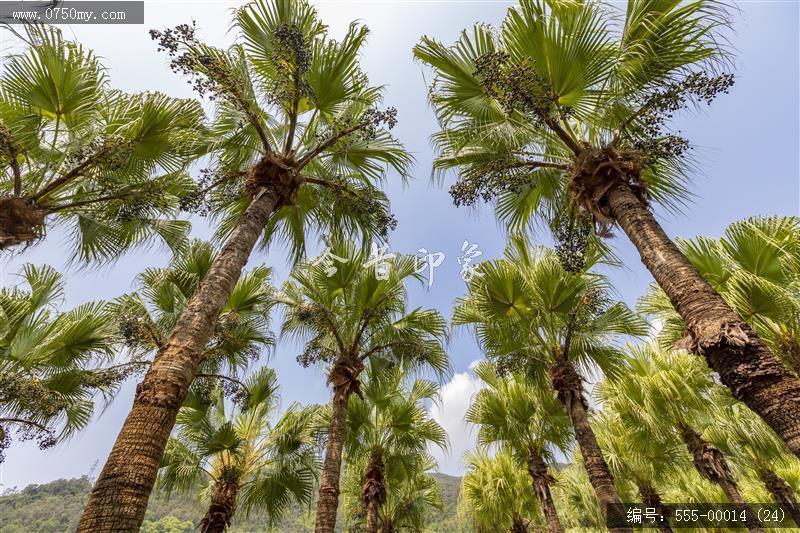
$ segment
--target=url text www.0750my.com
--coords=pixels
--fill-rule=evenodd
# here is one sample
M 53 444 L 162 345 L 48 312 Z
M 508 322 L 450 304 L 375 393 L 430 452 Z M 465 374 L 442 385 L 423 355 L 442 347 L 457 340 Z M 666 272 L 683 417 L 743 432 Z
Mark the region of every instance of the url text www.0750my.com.
M 144 24 L 144 1 L 121 1 L 117 0 L 97 1 L 78 0 L 74 1 L 44 1 L 38 0 L 18 1 L 10 1 L 0 0 L 0 23 L 11 24 L 41 23 L 52 24 Z

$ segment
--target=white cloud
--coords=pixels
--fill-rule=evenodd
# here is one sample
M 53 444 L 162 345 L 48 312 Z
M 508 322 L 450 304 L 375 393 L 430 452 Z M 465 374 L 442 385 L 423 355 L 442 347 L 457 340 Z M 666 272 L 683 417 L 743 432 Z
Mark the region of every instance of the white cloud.
M 663 319 L 657 318 L 653 318 L 649 324 L 649 331 L 648 333 L 650 340 L 655 340 L 658 336 L 663 328 L 664 324 Z
M 475 447 L 476 442 L 477 430 L 464 420 L 465 414 L 471 403 L 473 397 L 482 387 L 481 381 L 470 372 L 456 373 L 450 381 L 440 388 L 440 401 L 432 405 L 429 409 L 430 416 L 440 424 L 448 433 L 450 446 L 446 452 L 442 452 L 438 447 L 431 448 L 431 453 L 439 461 L 439 471 L 453 475 L 462 475 L 464 470 L 463 457 L 465 452 Z M 472 370 L 476 361 L 469 366 Z

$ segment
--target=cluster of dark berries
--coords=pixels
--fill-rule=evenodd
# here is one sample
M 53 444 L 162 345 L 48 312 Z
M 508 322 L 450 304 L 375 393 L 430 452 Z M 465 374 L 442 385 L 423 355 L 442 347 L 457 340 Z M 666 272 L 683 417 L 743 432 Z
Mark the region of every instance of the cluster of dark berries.
M 7 373 L 0 375 L 0 404 L 13 401 L 16 405 L 16 410 L 20 413 L 38 419 L 49 419 L 55 417 L 70 405 L 62 395 L 48 388 L 39 377 Z
M 297 362 L 304 368 L 307 368 L 320 362 L 332 362 L 336 359 L 336 354 L 326 347 L 318 343 L 312 342 L 307 344 L 304 351 L 296 357 Z
M 155 29 L 149 31 L 151 38 L 158 43 L 158 51 L 166 51 L 170 58 L 170 67 L 173 72 L 186 76 L 189 84 L 201 97 L 208 95 L 212 100 L 224 92 L 225 87 L 234 84 L 233 77 L 227 64 L 217 58 L 199 52 L 200 44 L 195 34 L 196 28 L 194 20 L 191 25 L 183 24 L 160 31 Z
M 512 374 L 526 374 L 530 365 L 526 354 L 515 351 L 502 354 L 492 357 L 492 362 L 498 375 L 505 376 Z
M 139 373 L 148 367 L 150 363 L 149 361 L 140 361 L 133 364 L 111 368 L 92 370 L 88 370 L 81 373 L 80 378 L 81 386 L 91 389 L 106 390 L 111 388 L 124 381 L 130 377 Z
M 384 195 L 371 186 L 360 184 L 340 178 L 328 179 L 330 186 L 319 190 L 320 200 L 333 207 L 334 213 L 340 213 L 355 217 L 377 234 L 385 239 L 391 231 L 396 229 L 397 221 L 393 214 L 389 211 L 389 207 Z
M 21 442 L 35 440 L 40 450 L 44 450 L 53 447 L 57 443 L 57 439 L 53 430 L 46 428 L 43 429 L 35 426 L 25 426 L 17 431 L 17 437 Z
M 112 172 L 121 168 L 129 161 L 133 154 L 134 150 L 133 142 L 120 135 L 106 135 L 95 138 L 91 142 L 68 153 L 65 158 L 67 166 L 74 168 L 89 163 L 108 172 Z M 117 184 L 107 173 L 102 173 L 102 177 L 97 181 L 100 185 L 110 190 Z
M 380 110 L 376 108 L 371 108 L 365 111 L 362 120 L 367 126 L 377 129 L 384 126 L 390 130 L 396 126 L 397 122 L 397 109 L 393 107 L 390 107 L 385 110 Z
M 276 75 L 272 86 L 268 92 L 270 100 L 277 104 L 286 104 L 302 98 L 311 98 L 313 93 L 306 76 L 311 64 L 311 48 L 301 29 L 293 24 L 282 23 L 273 31 L 273 50 L 271 62 Z
M 716 97 L 721 93 L 727 94 L 734 83 L 734 77 L 731 73 L 711 76 L 704 72 L 698 72 L 690 75 L 678 82 L 673 83 L 663 90 L 653 93 L 641 103 L 639 112 L 635 119 L 634 135 L 640 138 L 655 139 L 662 137 L 664 128 L 675 113 L 693 103 L 700 103 L 711 104 Z
M 586 268 L 586 254 L 591 237 L 593 224 L 590 215 L 574 215 L 565 211 L 557 216 L 551 223 L 551 229 L 555 242 L 555 251 L 562 268 L 566 271 L 572 273 L 580 273 Z
M 114 215 L 117 222 L 124 223 L 147 220 L 153 218 L 156 214 L 169 208 L 170 204 L 168 196 L 158 187 L 146 187 L 148 188 L 137 189 L 135 195 L 120 199 L 115 202 L 116 206 L 114 211 Z
M 179 208 L 183 211 L 193 213 L 202 216 L 206 216 L 212 211 L 212 205 L 208 198 L 208 192 L 217 186 L 225 183 L 229 181 L 220 176 L 219 172 L 212 169 L 206 168 L 199 171 L 199 178 L 193 189 L 179 198 Z
M 668 134 L 657 138 L 650 138 L 648 137 L 637 139 L 632 143 L 634 148 L 644 154 L 644 165 L 649 166 L 655 164 L 659 161 L 667 160 L 682 157 L 691 147 L 689 140 L 679 135 L 672 134 Z
M 479 80 L 486 93 L 498 102 L 508 112 L 517 111 L 530 116 L 535 121 L 541 123 L 557 108 L 557 99 L 549 82 L 536 71 L 533 60 L 529 59 L 512 64 L 509 54 L 505 52 L 491 52 L 479 56 L 475 61 L 475 69 L 473 73 Z M 566 109 L 558 109 L 562 114 L 572 112 Z
M 146 328 L 142 323 L 140 318 L 133 314 L 129 313 L 121 313 L 117 319 L 119 332 L 126 346 L 130 348 L 134 348 L 139 347 L 143 344 L 150 344 L 149 335 Z
M 584 330 L 595 320 L 601 315 L 607 311 L 610 304 L 610 300 L 605 292 L 600 287 L 590 287 L 581 295 L 581 299 L 574 310 L 573 319 L 573 328 L 578 331 Z
M 492 201 L 499 193 L 506 191 L 513 191 L 518 192 L 531 183 L 531 169 L 519 164 L 514 159 L 498 157 L 473 166 L 468 173 L 464 173 L 461 177 L 449 190 L 451 196 L 456 206 L 468 205 L 474 205 L 479 198 L 486 202 Z

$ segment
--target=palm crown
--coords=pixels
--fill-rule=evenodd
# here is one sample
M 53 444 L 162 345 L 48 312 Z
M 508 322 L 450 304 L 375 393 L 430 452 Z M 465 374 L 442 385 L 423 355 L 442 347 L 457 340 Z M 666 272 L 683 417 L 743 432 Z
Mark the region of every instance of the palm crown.
M 367 370 L 367 377 L 361 389 L 363 398 L 354 399 L 348 403 L 345 449 L 348 460 L 349 476 L 358 496 L 352 500 L 351 512 L 357 515 L 364 511 L 374 513 L 376 523 L 390 524 L 395 528 L 413 525 L 403 523 L 419 517 L 423 521 L 427 504 L 426 500 L 406 502 L 422 504 L 416 509 L 409 509 L 403 516 L 399 516 L 399 507 L 409 491 L 409 485 L 420 485 L 423 490 L 425 471 L 436 465 L 428 450 L 431 446 L 447 447 L 447 435 L 443 428 L 428 415 L 424 402 L 437 400 L 438 384 L 420 378 L 409 383 L 407 373 L 397 367 L 389 367 L 374 360 Z
M 251 201 L 251 194 L 263 186 L 287 187 L 280 199 L 282 207 L 265 226 L 264 245 L 276 236 L 288 243 L 298 259 L 303 254 L 307 228 L 322 232 L 361 232 L 366 238 L 384 235 L 393 225 L 385 195 L 374 184 L 382 179 L 388 165 L 405 177 L 412 159 L 383 126 L 394 126 L 395 110 L 379 111 L 382 87 L 370 86 L 357 61 L 369 30 L 353 22 L 341 41 L 331 39 L 313 7 L 303 0 L 257 0 L 236 11 L 234 25 L 240 40 L 226 51 L 199 42 L 191 25 L 150 33 L 171 56 L 173 68 L 187 75 L 195 88 L 215 99 L 217 107 L 211 131 L 214 140 L 208 148 L 215 160 L 188 203 L 221 216 L 218 236 L 227 236 Z M 293 172 L 292 183 L 274 183 L 267 167 Z
M 622 19 L 603 3 L 565 0 L 524 0 L 510 10 L 498 31 L 478 23 L 450 48 L 426 36 L 415 49 L 415 56 L 435 70 L 430 97 L 443 129 L 433 137 L 439 156 L 435 164 L 440 171 L 458 167 L 462 179 L 450 190 L 456 202 L 470 204 L 481 198 L 499 197 L 498 215 L 517 230 L 537 218 L 549 221 L 569 203 L 589 212 L 602 227 L 612 222 L 602 203 L 604 178 L 611 171 L 625 172 L 631 188 L 646 202 L 652 199 L 674 207 L 686 198 L 685 177 L 690 166 L 686 156 L 687 140 L 669 132 L 666 123 L 675 111 L 697 102 L 709 102 L 732 84 L 732 76 L 715 73 L 725 56 L 718 37 L 728 21 L 724 3 L 708 0 L 685 3 L 676 0 L 628 2 Z
M 745 319 L 783 360 L 792 369 L 800 372 L 800 260 L 800 220 L 796 217 L 776 217 L 757 217 L 735 222 L 726 228 L 724 236 L 718 239 L 706 237 L 678 241 L 678 246 L 699 272 L 740 316 Z M 664 322 L 658 339 L 664 347 L 672 346 L 685 336 L 686 326 L 662 291 L 656 287 L 651 287 L 650 291 L 640 302 L 640 308 Z
M 273 370 L 263 367 L 245 380 L 249 394 L 246 399 L 230 408 L 226 406 L 222 389 L 216 388 L 210 398 L 191 394 L 180 411 L 175 432 L 163 457 L 158 483 L 166 492 L 194 490 L 200 484 L 206 484 L 202 494 L 212 501 L 204 522 L 214 520 L 213 512 L 222 484 L 234 487 L 232 501 L 226 502 L 228 526 L 239 500 L 245 513 L 255 509 L 265 512 L 271 522 L 277 520 L 291 502 L 308 503 L 311 498 L 316 477 L 320 414 L 318 406 L 290 406 L 276 422 L 272 422 L 277 403 L 277 379 Z
M 708 368 L 701 359 L 685 352 L 660 350 L 656 345 L 628 346 L 626 369 L 600 385 L 596 392 L 599 398 L 625 419 L 630 427 L 646 428 L 651 437 L 661 435 L 669 438 L 673 425 L 691 423 L 706 407 L 715 386 Z
M 101 392 L 109 398 L 128 374 L 125 368 L 110 364 L 113 360 L 118 337 L 113 314 L 103 302 L 89 302 L 67 311 L 58 311 L 64 295 L 64 279 L 51 266 L 38 267 L 28 264 L 23 267 L 21 275 L 28 287 L 0 288 L 0 449 L 8 443 L 9 433 L 6 428 L 17 427 L 23 437 L 37 438 L 40 445 L 46 447 L 55 443 L 55 438 L 67 437 L 85 426 L 92 418 L 95 394 Z
M 348 455 L 352 455 L 354 459 L 367 456 L 374 451 L 385 453 L 386 457 L 402 463 L 416 456 L 425 454 L 429 443 L 445 448 L 447 444 L 447 437 L 443 428 L 434 420 L 429 417 L 424 402 L 437 400 L 438 383 L 420 378 L 407 385 L 407 374 L 397 367 L 383 369 L 378 361 L 369 367 L 362 391 L 363 399 L 355 400 L 348 404 L 348 433 L 345 443 Z
M 284 307 L 283 332 L 306 340 L 306 351 L 297 359 L 305 366 L 316 363 L 328 365 L 333 381 L 354 379 L 369 359 L 383 359 L 407 369 L 431 369 L 440 374 L 448 370 L 448 359 L 442 345 L 447 337 L 446 322 L 436 310 L 407 309 L 405 280 L 422 278 L 416 271 L 414 257 L 400 256 L 386 260 L 385 264 L 371 260 L 369 254 L 350 243 L 334 243 L 327 252 L 345 261 L 333 263 L 333 267 L 320 259 L 295 270 L 275 300 Z
M 531 246 L 524 237 L 516 236 L 511 239 L 502 259 L 482 263 L 477 270 L 481 274 L 470 281 L 468 296 L 458 299 L 452 320 L 457 325 L 474 325 L 479 340 L 489 356 L 498 362 L 501 369 L 516 370 L 539 376 L 563 356 L 589 373 L 595 372 L 596 365 L 606 373 L 614 372 L 623 357 L 613 341 L 617 335 L 643 335 L 646 331 L 646 324 L 624 305 L 608 298 L 609 285 L 603 277 L 595 273 L 571 272 L 564 269 L 558 256 L 550 250 Z
M 610 408 L 605 409 L 594 418 L 593 425 L 607 462 L 616 479 L 621 483 L 632 482 L 640 492 L 640 497 L 645 499 L 662 486 L 665 480 L 677 470 L 686 468 L 690 459 L 679 440 L 671 436 L 654 439 L 651 433 L 644 429 L 630 424 L 618 413 Z
M 112 89 L 99 59 L 90 51 L 63 38 L 59 30 L 38 26 L 26 26 L 26 51 L 11 57 L 0 80 L 0 158 L 5 171 L 0 182 L 0 250 L 31 242 L 45 234 L 50 220 L 67 223 L 75 241 L 74 257 L 84 260 L 116 258 L 125 248 L 159 237 L 172 247 L 179 247 L 188 229 L 188 222 L 174 220 L 181 198 L 191 190 L 191 180 L 186 172 L 188 164 L 201 148 L 203 111 L 198 102 L 171 98 L 159 93 L 128 94 Z
M 554 452 L 559 451 L 565 455 L 571 443 L 572 433 L 569 419 L 562 406 L 548 390 L 527 380 L 523 374 L 500 376 L 492 364 L 483 362 L 473 370 L 486 386 L 477 393 L 466 415 L 466 421 L 478 425 L 478 444 L 487 447 L 498 444 L 507 447 L 521 465 L 527 466 L 532 450 L 551 463 L 555 462 Z
M 525 532 L 531 526 L 540 524 L 539 506 L 528 478 L 508 451 L 503 450 L 491 456 L 485 451 L 478 450 L 469 454 L 466 459 L 467 468 L 462 481 L 459 506 L 470 522 L 475 525 L 480 532 L 500 531 Z
M 139 291 L 119 297 L 113 304 L 126 345 L 131 351 L 135 362 L 150 358 L 163 345 L 188 302 L 213 262 L 216 254 L 209 242 L 193 241 L 175 256 L 168 268 L 148 268 L 137 277 Z M 274 339 L 270 329 L 270 301 L 273 291 L 270 281 L 271 269 L 262 266 L 252 269 L 238 280 L 218 321 L 213 335 L 206 348 L 197 377 L 217 377 L 234 383 L 234 378 L 260 356 L 263 350 L 274 345 Z
M 414 531 L 424 530 L 429 521 L 431 509 L 441 510 L 444 505 L 437 480 L 429 473 L 436 468 L 435 462 L 422 460 L 408 465 L 401 477 L 393 477 L 393 472 L 387 472 L 387 482 L 389 489 L 381 509 L 381 517 L 380 521 L 384 530 L 395 531 L 406 529 Z

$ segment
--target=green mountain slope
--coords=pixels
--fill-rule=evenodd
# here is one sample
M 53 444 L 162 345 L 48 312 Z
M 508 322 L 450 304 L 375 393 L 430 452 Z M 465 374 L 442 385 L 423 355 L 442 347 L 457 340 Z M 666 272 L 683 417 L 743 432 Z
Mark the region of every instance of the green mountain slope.
M 62 479 L 41 485 L 31 485 L 17 492 L 8 493 L 0 497 L 0 533 L 58 533 L 74 531 L 84 504 L 91 489 L 91 481 L 86 477 L 75 479 Z M 205 509 L 190 497 L 173 496 L 168 501 L 163 495 L 155 493 L 151 499 L 142 533 L 179 533 L 195 531 L 195 525 L 202 517 Z M 430 517 L 429 525 L 430 531 L 458 531 L 456 524 L 456 511 L 460 478 L 441 474 L 434 474 L 440 486 L 444 504 L 443 510 Z M 271 531 L 290 533 L 300 533 L 313 530 L 313 509 L 294 507 L 288 512 L 281 523 Z M 267 532 L 264 517 L 252 516 L 248 517 L 240 516 L 235 522 L 230 532 Z

